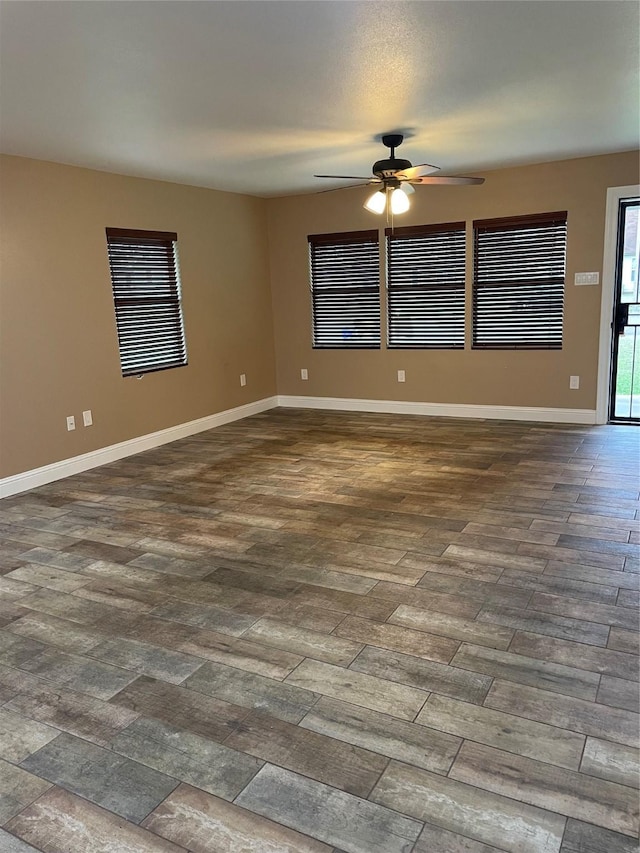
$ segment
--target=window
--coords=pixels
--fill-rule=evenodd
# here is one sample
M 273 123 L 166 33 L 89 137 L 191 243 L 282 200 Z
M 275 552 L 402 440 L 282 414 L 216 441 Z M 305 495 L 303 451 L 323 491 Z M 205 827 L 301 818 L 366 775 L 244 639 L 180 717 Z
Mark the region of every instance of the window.
M 309 243 L 313 328 L 313 348 L 380 348 L 380 271 L 378 230 L 334 234 L 309 235 Z
M 179 273 L 175 233 L 107 228 L 106 231 L 122 372 L 123 377 L 186 365 L 187 359 L 181 304 Z
M 465 222 L 386 229 L 387 255 L 388 347 L 393 348 L 464 348 L 465 320 Z
M 510 349 L 562 349 L 567 215 L 566 211 L 513 218 L 474 221 L 475 251 L 473 296 L 473 348 Z

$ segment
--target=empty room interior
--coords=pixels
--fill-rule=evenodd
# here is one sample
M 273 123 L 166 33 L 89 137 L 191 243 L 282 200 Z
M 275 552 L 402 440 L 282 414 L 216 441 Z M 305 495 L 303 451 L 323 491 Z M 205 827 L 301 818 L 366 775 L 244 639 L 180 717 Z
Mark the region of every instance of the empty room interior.
M 638 853 L 640 378 L 640 49 L 640 8 L 635 1 L 244 0 L 240 2 L 0 0 L 0 853 Z

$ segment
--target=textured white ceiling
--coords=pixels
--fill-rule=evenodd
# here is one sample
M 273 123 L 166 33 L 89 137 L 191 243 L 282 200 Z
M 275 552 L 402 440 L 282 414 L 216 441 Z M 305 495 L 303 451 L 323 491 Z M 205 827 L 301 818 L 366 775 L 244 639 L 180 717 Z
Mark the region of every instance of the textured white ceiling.
M 408 138 L 398 154 L 415 162 L 437 163 L 444 174 L 629 149 L 639 145 L 639 5 L 631 0 L 539 0 L 519 2 L 367 0 L 191 2 L 100 2 L 27 2 L 6 0 L 0 4 L 0 147 L 4 152 L 133 175 L 267 196 L 311 191 L 335 185 L 312 178 L 314 173 L 369 174 L 372 163 L 386 152 L 376 139 L 383 131 L 406 130 Z

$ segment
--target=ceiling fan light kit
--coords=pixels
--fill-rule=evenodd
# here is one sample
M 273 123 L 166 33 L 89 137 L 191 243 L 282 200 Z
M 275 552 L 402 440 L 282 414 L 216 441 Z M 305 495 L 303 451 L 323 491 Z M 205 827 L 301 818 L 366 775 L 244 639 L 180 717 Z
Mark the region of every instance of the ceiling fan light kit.
M 430 184 L 451 185 L 478 185 L 484 183 L 484 178 L 455 176 L 435 176 L 427 174 L 421 174 L 421 170 L 438 171 L 439 167 L 425 163 L 414 167 L 409 160 L 395 157 L 395 149 L 403 142 L 403 135 L 398 133 L 382 135 L 382 143 L 390 149 L 390 157 L 375 162 L 372 168 L 373 177 L 362 177 L 338 175 L 315 175 L 315 177 L 342 180 L 354 180 L 363 181 L 362 185 L 378 185 L 376 191 L 366 200 L 364 207 L 371 212 L 381 214 L 385 212 L 395 215 L 408 211 L 410 207 L 409 195 L 415 192 L 414 185 Z M 360 185 L 350 185 L 355 188 Z

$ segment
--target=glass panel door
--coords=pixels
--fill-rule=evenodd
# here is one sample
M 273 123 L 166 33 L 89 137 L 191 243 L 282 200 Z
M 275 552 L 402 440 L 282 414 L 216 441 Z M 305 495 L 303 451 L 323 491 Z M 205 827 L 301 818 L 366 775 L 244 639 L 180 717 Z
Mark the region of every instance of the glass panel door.
M 640 422 L 640 295 L 639 288 L 640 230 L 638 226 L 640 199 L 625 199 L 620 202 L 618 247 L 612 342 L 612 369 L 610 421 Z

